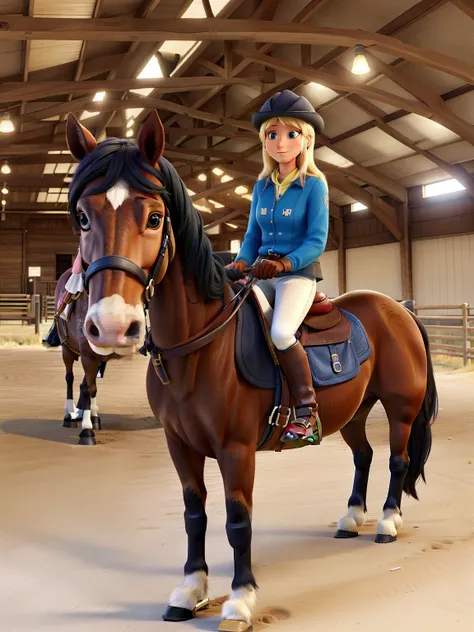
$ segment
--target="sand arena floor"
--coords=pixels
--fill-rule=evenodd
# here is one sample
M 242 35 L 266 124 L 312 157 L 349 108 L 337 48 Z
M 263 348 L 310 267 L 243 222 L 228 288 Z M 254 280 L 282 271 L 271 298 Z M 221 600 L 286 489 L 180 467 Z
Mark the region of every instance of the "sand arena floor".
M 61 428 L 65 388 L 61 354 L 37 348 L 0 349 L 0 632 L 135 632 L 216 630 L 219 622 L 219 604 L 229 591 L 232 573 L 232 553 L 226 541 L 222 482 L 215 463 L 207 464 L 206 477 L 209 492 L 207 556 L 210 569 L 210 596 L 215 599 L 209 612 L 187 624 L 171 624 L 160 621 L 169 593 L 180 580 L 186 553 L 180 486 L 166 448 L 164 437 L 149 409 L 144 388 L 145 361 L 142 357 L 109 365 L 104 381 L 99 382 L 98 400 L 104 429 L 97 433 L 98 445 L 90 449 L 76 446 L 78 431 Z M 396 544 L 377 545 L 372 541 L 388 485 L 388 427 L 382 410 L 378 406 L 370 417 L 369 436 L 375 451 L 368 496 L 369 520 L 358 539 L 334 540 L 336 520 L 344 513 L 353 480 L 352 455 L 339 436 L 330 436 L 321 446 L 284 454 L 258 454 L 255 494 L 253 560 L 259 585 L 259 617 L 254 630 L 353 632 L 358 629 L 413 632 L 454 629 L 467 632 L 473 629 L 474 605 L 474 373 L 442 371 L 437 374 L 441 411 L 434 428 L 433 450 L 427 466 L 428 486 L 419 485 L 421 503 L 406 498 L 403 503 L 405 529 Z M 75 394 L 82 376 L 77 370 Z

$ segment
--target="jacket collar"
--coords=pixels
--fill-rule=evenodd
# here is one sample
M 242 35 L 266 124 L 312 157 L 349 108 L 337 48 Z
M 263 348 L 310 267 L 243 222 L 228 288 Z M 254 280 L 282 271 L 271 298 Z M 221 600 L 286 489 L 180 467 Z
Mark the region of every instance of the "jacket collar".
M 305 187 L 304 186 L 301 181 L 301 179 L 300 175 L 290 183 L 287 190 L 293 185 L 298 186 L 301 188 Z M 262 192 L 266 187 L 270 185 L 274 188 L 275 186 L 274 182 L 272 180 L 271 176 L 269 176 L 265 178 L 265 183 Z

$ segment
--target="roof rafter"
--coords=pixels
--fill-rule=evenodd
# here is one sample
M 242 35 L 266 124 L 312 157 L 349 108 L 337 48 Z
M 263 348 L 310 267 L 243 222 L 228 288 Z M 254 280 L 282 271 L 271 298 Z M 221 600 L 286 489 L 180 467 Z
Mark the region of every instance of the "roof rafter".
M 432 111 L 434 120 L 463 138 L 474 145 L 474 127 L 459 117 L 446 106 L 442 98 L 434 92 L 421 81 L 412 77 L 403 71 L 383 62 L 381 59 L 369 51 L 366 51 L 369 61 L 381 72 L 388 78 L 428 106 Z
M 2 28 L 2 39 L 13 41 L 30 39 L 53 40 L 78 40 L 152 42 L 164 40 L 207 41 L 230 40 L 274 43 L 353 46 L 357 44 L 372 46 L 380 50 L 459 77 L 468 82 L 474 81 L 474 68 L 465 62 L 436 51 L 419 48 L 392 37 L 362 30 L 325 27 L 318 28 L 289 22 L 211 18 L 194 19 L 186 18 L 175 18 L 162 20 L 133 18 L 98 18 L 94 19 L 54 18 L 35 18 L 15 16 L 4 16 L 0 24 Z
M 359 84 L 353 81 L 331 74 L 314 69 L 310 66 L 296 65 L 292 62 L 288 62 L 280 58 L 270 56 L 261 54 L 251 49 L 240 46 L 235 46 L 234 51 L 241 56 L 258 62 L 266 66 L 285 72 L 291 76 L 295 76 L 304 81 L 309 82 L 316 82 L 337 91 L 351 91 L 388 104 L 400 108 L 428 117 L 432 115 L 432 110 L 424 104 L 414 100 L 410 100 L 392 93 L 363 84 Z

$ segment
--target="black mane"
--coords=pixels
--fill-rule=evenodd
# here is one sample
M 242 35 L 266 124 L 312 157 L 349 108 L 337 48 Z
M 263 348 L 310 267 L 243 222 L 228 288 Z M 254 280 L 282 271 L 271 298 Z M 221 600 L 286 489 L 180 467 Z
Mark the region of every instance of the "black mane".
M 132 141 L 111 138 L 100 143 L 95 150 L 80 161 L 69 187 L 69 209 L 75 228 L 80 229 L 77 213 L 77 203 L 87 185 L 96 178 L 103 178 L 102 182 L 88 193 L 93 194 L 105 192 L 121 179 L 125 180 L 130 186 L 142 192 L 160 195 L 169 209 L 177 250 L 180 254 L 186 280 L 192 274 L 200 292 L 207 301 L 222 298 L 226 279 L 224 267 L 212 252 L 210 242 L 204 231 L 202 217 L 194 207 L 184 184 L 174 167 L 164 157 L 159 160 L 159 171 L 142 160 L 138 146 Z M 145 177 L 142 171 L 152 174 L 163 183 L 163 187 L 156 185 Z

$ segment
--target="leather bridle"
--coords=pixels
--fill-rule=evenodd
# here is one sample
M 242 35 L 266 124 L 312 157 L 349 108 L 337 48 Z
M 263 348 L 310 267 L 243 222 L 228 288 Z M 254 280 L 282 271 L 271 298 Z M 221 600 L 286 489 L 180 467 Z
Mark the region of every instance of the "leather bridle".
M 144 287 L 144 303 L 146 308 L 149 301 L 153 296 L 155 287 L 162 279 L 166 272 L 167 267 L 174 257 L 174 252 L 173 241 L 171 237 L 171 220 L 169 212 L 165 207 L 164 223 L 165 222 L 160 250 L 148 276 L 136 263 L 125 257 L 117 255 L 108 255 L 101 257 L 90 264 L 82 261 L 82 266 L 85 273 L 84 282 L 85 291 L 89 292 L 89 283 L 92 277 L 99 272 L 105 270 L 120 270 L 139 281 Z M 168 251 L 168 257 L 167 266 L 163 269 L 163 264 Z

